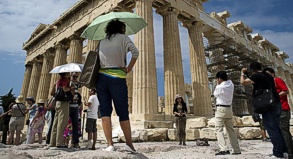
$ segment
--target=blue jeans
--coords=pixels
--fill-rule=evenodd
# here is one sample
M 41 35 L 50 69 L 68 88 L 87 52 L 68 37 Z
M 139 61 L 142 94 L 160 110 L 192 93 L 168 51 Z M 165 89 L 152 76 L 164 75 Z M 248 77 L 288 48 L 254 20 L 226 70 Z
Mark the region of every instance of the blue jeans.
M 280 128 L 279 126 L 280 120 L 279 118 L 280 114 L 280 108 L 281 106 L 279 102 L 274 108 L 267 112 L 262 114 L 263 122 L 266 129 L 271 139 L 273 146 L 273 155 L 277 157 L 283 157 L 283 153 L 287 152 L 287 149 L 285 141 Z
M 112 105 L 112 101 L 113 99 L 115 109 L 117 114 L 119 117 L 119 121 L 125 121 L 129 120 L 128 101 L 128 91 L 127 87 L 126 80 L 125 78 L 114 78 L 107 76 L 103 74 L 99 74 L 98 76 L 97 85 L 97 89 L 98 99 L 100 103 L 100 111 L 101 117 L 111 117 L 111 114 L 113 110 Z

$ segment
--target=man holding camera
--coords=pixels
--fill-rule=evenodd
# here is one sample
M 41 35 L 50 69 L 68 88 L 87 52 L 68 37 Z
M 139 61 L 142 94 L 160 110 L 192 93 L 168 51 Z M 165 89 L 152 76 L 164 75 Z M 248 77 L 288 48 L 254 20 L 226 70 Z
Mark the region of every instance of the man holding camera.
M 274 107 L 263 113 L 262 112 L 263 123 L 271 139 L 273 146 L 273 153 L 271 157 L 283 158 L 288 158 L 287 149 L 284 139 L 279 126 L 280 104 L 280 99 L 275 87 L 274 80 L 272 76 L 264 72 L 263 74 L 262 70 L 261 65 L 259 62 L 254 62 L 250 63 L 249 68 L 251 70 L 252 74 L 248 79 L 244 77 L 248 77 L 247 70 L 247 68 L 242 68 L 241 72 L 240 83 L 243 85 L 253 85 L 253 98 L 256 98 L 256 92 L 258 92 L 264 90 L 272 90 L 273 95 L 277 104 Z
M 216 75 L 217 83 L 217 85 L 214 92 L 214 96 L 217 98 L 216 101 L 215 123 L 218 144 L 220 148 L 220 151 L 214 155 L 226 155 L 230 154 L 226 141 L 225 141 L 223 129 L 226 128 L 229 139 L 233 149 L 231 155 L 236 155 L 241 154 L 236 134 L 233 128 L 233 114 L 231 105 L 233 99 L 234 85 L 231 80 L 228 80 L 227 72 L 223 71 L 219 71 Z

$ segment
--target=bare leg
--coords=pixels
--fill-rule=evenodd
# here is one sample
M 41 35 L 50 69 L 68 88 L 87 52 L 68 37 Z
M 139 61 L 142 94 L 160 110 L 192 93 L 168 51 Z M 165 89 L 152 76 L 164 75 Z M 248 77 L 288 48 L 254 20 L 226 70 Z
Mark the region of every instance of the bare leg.
M 112 134 L 111 119 L 110 117 L 102 117 L 102 124 L 104 132 L 108 145 L 108 146 L 112 145 L 113 147 Z M 127 142 L 127 137 L 126 140 Z M 122 129 L 123 131 L 123 128 Z
M 14 132 L 16 131 L 10 131 L 7 143 L 9 145 L 13 144 L 12 143 L 13 138 L 14 136 Z
M 93 141 L 92 150 L 95 150 L 95 146 L 97 138 L 97 132 L 93 132 Z
M 20 136 L 21 130 L 16 130 L 16 134 L 15 145 L 19 145 L 20 140 Z
M 135 151 L 135 149 L 132 143 L 131 130 L 130 121 L 128 120 L 126 121 L 121 121 L 120 124 L 122 130 L 124 134 L 126 140 L 126 144 L 133 150 Z M 112 135 L 111 136 L 112 138 Z

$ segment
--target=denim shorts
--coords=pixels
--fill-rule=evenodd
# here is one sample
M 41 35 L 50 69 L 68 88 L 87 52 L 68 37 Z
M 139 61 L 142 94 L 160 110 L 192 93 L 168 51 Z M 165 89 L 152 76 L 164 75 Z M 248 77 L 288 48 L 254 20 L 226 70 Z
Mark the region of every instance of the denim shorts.
M 100 73 L 98 77 L 97 84 L 97 91 L 98 97 L 100 104 L 100 111 L 101 117 L 111 117 L 112 112 L 113 110 L 112 105 L 112 101 L 113 101 L 116 112 L 119 117 L 119 121 L 125 121 L 129 120 L 128 101 L 128 92 L 127 88 L 126 79 L 124 78 L 114 78 Z

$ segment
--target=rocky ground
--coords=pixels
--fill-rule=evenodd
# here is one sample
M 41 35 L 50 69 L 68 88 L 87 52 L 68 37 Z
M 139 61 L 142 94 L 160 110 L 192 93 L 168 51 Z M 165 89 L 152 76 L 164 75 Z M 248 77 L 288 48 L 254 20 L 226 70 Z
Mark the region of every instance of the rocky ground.
M 60 149 L 48 147 L 47 145 L 40 145 L 36 144 L 28 145 L 12 146 L 0 145 L 0 159 L 52 159 L 50 158 L 75 159 L 141 159 L 207 159 L 215 158 L 248 159 L 269 158 L 268 155 L 272 153 L 272 144 L 268 142 L 263 142 L 260 140 L 240 140 L 240 146 L 242 151 L 242 155 L 234 155 L 216 156 L 214 155 L 218 147 L 216 141 L 210 141 L 210 146 L 196 146 L 195 142 L 187 142 L 187 146 L 182 146 L 178 145 L 178 142 L 152 142 L 136 143 L 134 144 L 139 154 L 131 154 L 123 151 L 124 143 L 120 143 L 114 144 L 117 150 L 114 152 L 107 152 L 100 150 L 106 146 L 105 144 L 97 144 L 96 146 L 97 150 L 94 151 L 86 149 L 84 145 L 80 150 L 68 149 Z

